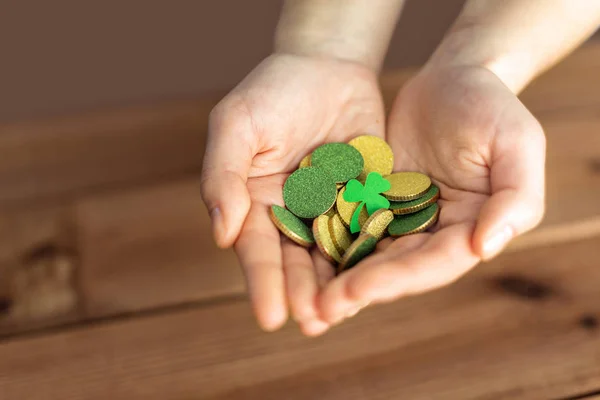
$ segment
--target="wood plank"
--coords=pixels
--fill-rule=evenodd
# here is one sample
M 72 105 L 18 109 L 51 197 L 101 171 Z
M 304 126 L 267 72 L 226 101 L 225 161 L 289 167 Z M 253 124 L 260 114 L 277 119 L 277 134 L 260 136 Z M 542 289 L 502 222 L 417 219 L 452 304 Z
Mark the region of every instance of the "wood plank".
M 71 224 L 72 220 L 68 206 L 58 205 L 48 205 L 41 208 L 20 208 L 16 210 L 9 209 L 0 214 L 0 335 L 71 321 L 79 318 L 78 297 L 75 280 L 79 262 L 75 254 L 76 240 Z
M 208 115 L 217 98 L 205 100 L 173 102 L 154 106 L 127 108 L 115 111 L 97 112 L 48 120 L 0 125 L 0 185 L 3 189 L 0 193 L 0 205 L 78 194 L 86 190 L 143 181 L 162 179 L 200 170 Z
M 567 240 L 575 240 L 600 234 L 600 137 L 597 133 L 600 128 L 600 115 L 593 111 L 590 112 L 556 116 L 551 114 L 544 115 L 540 120 L 546 131 L 547 143 L 547 161 L 546 165 L 547 183 L 547 212 L 540 227 L 511 244 L 511 248 L 515 250 L 546 243 Z
M 556 400 L 600 400 L 600 394 L 598 394 L 600 391 L 595 391 L 592 393 L 588 393 L 578 394 L 574 396 L 569 396 L 568 398 L 558 399 Z
M 159 185 L 143 186 L 137 189 L 119 190 L 113 193 L 86 197 L 74 202 L 6 209 L 0 215 L 0 336 L 52 326 L 87 318 L 93 318 L 243 293 L 243 279 L 233 252 L 218 250 L 212 241 L 208 215 L 199 195 L 197 179 L 186 179 Z M 66 256 L 69 265 L 63 265 Z
M 600 236 L 600 217 L 592 217 L 588 219 L 569 221 L 556 224 L 542 223 L 540 227 L 520 237 L 510 244 L 505 251 L 513 252 L 535 247 L 551 245 L 580 240 Z
M 270 398 L 377 399 L 403 398 L 418 399 L 442 398 L 461 399 L 561 398 L 600 389 L 600 293 L 597 289 L 600 276 L 597 260 L 598 239 L 505 255 L 476 270 L 449 287 L 370 309 L 319 339 L 305 339 L 291 325 L 276 334 L 264 334 L 256 328 L 245 301 L 104 323 L 41 336 L 7 340 L 0 344 L 0 388 L 7 398 L 48 399 L 241 399 Z
M 75 211 L 82 267 L 79 277 L 85 298 L 85 314 L 89 317 L 95 317 L 240 293 L 244 290 L 242 276 L 232 251 L 220 251 L 212 240 L 209 217 L 200 197 L 198 179 L 190 179 L 106 195 L 87 198 L 77 203 Z
M 564 60 L 532 82 L 520 96 L 525 105 L 537 116 L 556 115 L 562 112 L 572 112 L 578 109 L 592 108 L 597 110 L 600 105 L 600 98 L 598 94 L 600 89 L 600 83 L 596 76 L 600 66 L 600 45 L 596 42 L 589 42 L 570 55 Z
M 156 181 L 199 171 L 209 111 L 224 93 L 217 93 L 206 98 L 170 102 L 148 106 L 93 112 L 78 116 L 0 125 L 0 188 L 0 204 L 13 203 L 68 196 L 91 190 L 96 190 L 135 183 Z M 580 49 L 533 84 L 522 96 L 525 103 L 538 115 L 565 112 L 572 113 L 574 109 L 596 109 L 600 102 L 600 81 L 595 77 L 600 63 L 600 45 L 593 44 Z M 387 105 L 391 103 L 398 89 L 414 71 L 387 71 L 381 78 Z

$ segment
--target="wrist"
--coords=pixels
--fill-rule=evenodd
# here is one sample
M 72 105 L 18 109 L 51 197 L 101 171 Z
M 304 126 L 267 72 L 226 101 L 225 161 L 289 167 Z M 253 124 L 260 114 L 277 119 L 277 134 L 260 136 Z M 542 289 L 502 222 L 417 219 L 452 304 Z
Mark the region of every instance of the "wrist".
M 352 62 L 366 67 L 376 72 L 380 69 L 382 58 L 373 53 L 372 49 L 369 48 L 359 40 L 354 40 L 350 37 L 337 37 L 315 32 L 290 31 L 281 29 L 277 31 L 275 39 L 274 53 L 289 54 L 314 58 L 330 59 L 338 61 Z
M 442 67 L 472 67 L 485 68 L 493 73 L 512 91 L 517 94 L 534 78 L 540 68 L 533 52 L 521 51 L 520 47 L 514 45 L 516 38 L 499 37 L 494 30 L 483 25 L 472 24 L 468 26 L 459 26 L 452 28 L 428 62 L 430 66 L 437 68 Z
M 402 7 L 403 0 L 296 0 L 286 0 L 284 4 L 275 35 L 275 51 L 319 58 L 329 58 L 361 64 L 376 72 L 380 70 L 394 29 Z

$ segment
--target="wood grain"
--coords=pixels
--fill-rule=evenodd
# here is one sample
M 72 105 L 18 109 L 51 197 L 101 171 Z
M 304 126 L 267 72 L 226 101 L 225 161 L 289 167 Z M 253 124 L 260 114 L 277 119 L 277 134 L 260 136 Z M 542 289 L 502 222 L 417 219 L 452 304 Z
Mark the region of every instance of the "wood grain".
M 85 314 L 90 318 L 235 294 L 243 291 L 243 279 L 233 252 L 220 250 L 214 245 L 208 214 L 200 197 L 198 179 L 189 179 L 171 183 L 118 192 L 107 195 L 84 198 L 76 204 L 75 211 L 82 268 L 79 276 L 82 291 L 85 296 Z
M 600 104 L 600 98 L 598 94 L 600 83 L 597 78 L 597 72 L 600 67 L 600 44 L 592 42 L 579 48 L 564 60 L 532 82 L 520 96 L 522 100 L 536 116 L 554 115 L 556 117 L 564 113 L 571 113 L 589 109 L 597 109 Z
M 40 336 L 8 340 L 0 344 L 0 389 L 6 398 L 49 399 L 244 399 L 388 399 L 392 398 L 429 399 L 555 399 L 591 391 L 600 387 L 600 293 L 597 289 L 600 276 L 597 260 L 598 238 L 581 242 L 508 254 L 477 269 L 449 287 L 369 310 L 318 339 L 303 338 L 292 325 L 277 334 L 264 334 L 257 329 L 245 302 L 235 302 L 103 323 Z
M 200 197 L 197 179 L 190 178 L 167 183 L 113 191 L 109 193 L 82 196 L 72 202 L 11 208 L 0 214 L 0 315 L 0 336 L 57 325 L 82 319 L 95 318 L 239 294 L 244 292 L 243 278 L 233 252 L 218 249 L 213 242 L 208 215 Z M 67 280 L 57 278 L 52 254 L 31 261 L 31 256 L 46 250 L 66 252 L 73 260 Z
M 216 99 L 174 102 L 154 106 L 127 108 L 113 111 L 97 112 L 76 116 L 0 126 L 0 188 L 0 205 L 35 201 L 75 195 L 90 190 L 98 190 L 108 187 L 167 178 L 200 170 L 208 115 Z
M 0 305 L 0 335 L 76 320 L 80 317 L 75 277 L 78 267 L 76 235 L 72 225 L 73 219 L 68 205 L 49 204 L 43 207 L 21 207 L 17 209 L 4 208 L 0 216 Z

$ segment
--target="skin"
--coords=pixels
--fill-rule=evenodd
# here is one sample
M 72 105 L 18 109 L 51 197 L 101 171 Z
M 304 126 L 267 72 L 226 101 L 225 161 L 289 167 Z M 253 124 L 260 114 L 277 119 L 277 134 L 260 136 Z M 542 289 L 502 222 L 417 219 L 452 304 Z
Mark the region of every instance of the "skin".
M 316 298 L 320 285 L 333 278 L 333 269 L 315 248 L 311 254 L 305 249 L 286 241 L 281 242 L 279 233 L 268 217 L 268 207 L 272 204 L 283 205 L 282 186 L 288 174 L 297 168 L 299 161 L 309 152 L 323 142 L 345 142 L 364 132 L 384 137 L 384 111 L 375 73 L 364 66 L 339 60 L 319 59 L 299 55 L 277 54 L 266 59 L 231 93 L 215 108 L 210 119 L 210 130 L 202 184 L 204 197 L 212 214 L 217 243 L 222 247 L 234 246 L 245 274 L 250 295 L 259 324 L 264 330 L 274 330 L 286 322 L 289 305 L 293 319 L 297 320 L 306 334 L 318 334 L 329 326 L 317 318 Z
M 402 7 L 402 1 L 374 0 L 289 0 L 285 5 L 276 35 L 275 52 L 254 69 L 211 113 L 208 142 L 202 178 L 202 195 L 211 213 L 216 243 L 223 248 L 234 246 L 242 266 L 258 323 L 265 330 L 274 331 L 285 323 L 289 312 L 306 335 L 318 335 L 366 306 L 420 293 L 451 283 L 483 260 L 494 258 L 512 239 L 536 226 L 543 216 L 545 140 L 541 126 L 519 100 L 516 94 L 540 73 L 561 59 L 591 34 L 600 22 L 600 3 L 583 0 L 470 0 L 430 61 L 400 90 L 386 123 L 377 77 L 392 31 Z M 417 170 L 427 173 L 441 189 L 441 217 L 433 232 L 380 242 L 377 252 L 347 272 L 333 279 L 333 269 L 315 249 L 310 252 L 281 238 L 268 216 L 268 205 L 283 204 L 281 190 L 285 178 L 305 155 L 324 142 L 343 142 L 364 133 L 385 137 L 395 152 L 395 170 Z

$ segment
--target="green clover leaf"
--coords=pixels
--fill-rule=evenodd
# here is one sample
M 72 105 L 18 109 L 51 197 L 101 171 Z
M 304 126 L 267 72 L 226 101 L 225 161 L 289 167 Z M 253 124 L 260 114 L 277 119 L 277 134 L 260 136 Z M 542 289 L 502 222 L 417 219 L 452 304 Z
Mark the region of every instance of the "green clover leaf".
M 367 177 L 364 187 L 358 180 L 353 179 L 348 182 L 343 197 L 348 202 L 361 202 L 355 211 L 352 217 L 350 227 L 351 233 L 356 233 L 360 231 L 360 226 L 359 217 L 363 207 L 366 206 L 369 215 L 380 209 L 388 209 L 390 206 L 390 202 L 380 194 L 392 188 L 390 182 L 385 179 L 378 172 L 371 172 Z
M 351 179 L 346 185 L 346 189 L 343 198 L 348 202 L 356 202 L 363 201 L 364 197 L 365 188 L 363 186 L 359 181 L 355 179 Z
M 390 206 L 390 202 L 384 197 L 378 194 L 374 196 L 368 201 L 366 201 L 367 211 L 369 215 L 371 215 L 376 211 L 380 209 L 388 209 Z
M 389 181 L 382 177 L 382 175 L 376 172 L 372 172 L 367 175 L 365 185 L 365 189 L 375 194 L 383 193 L 391 189 L 391 185 Z

